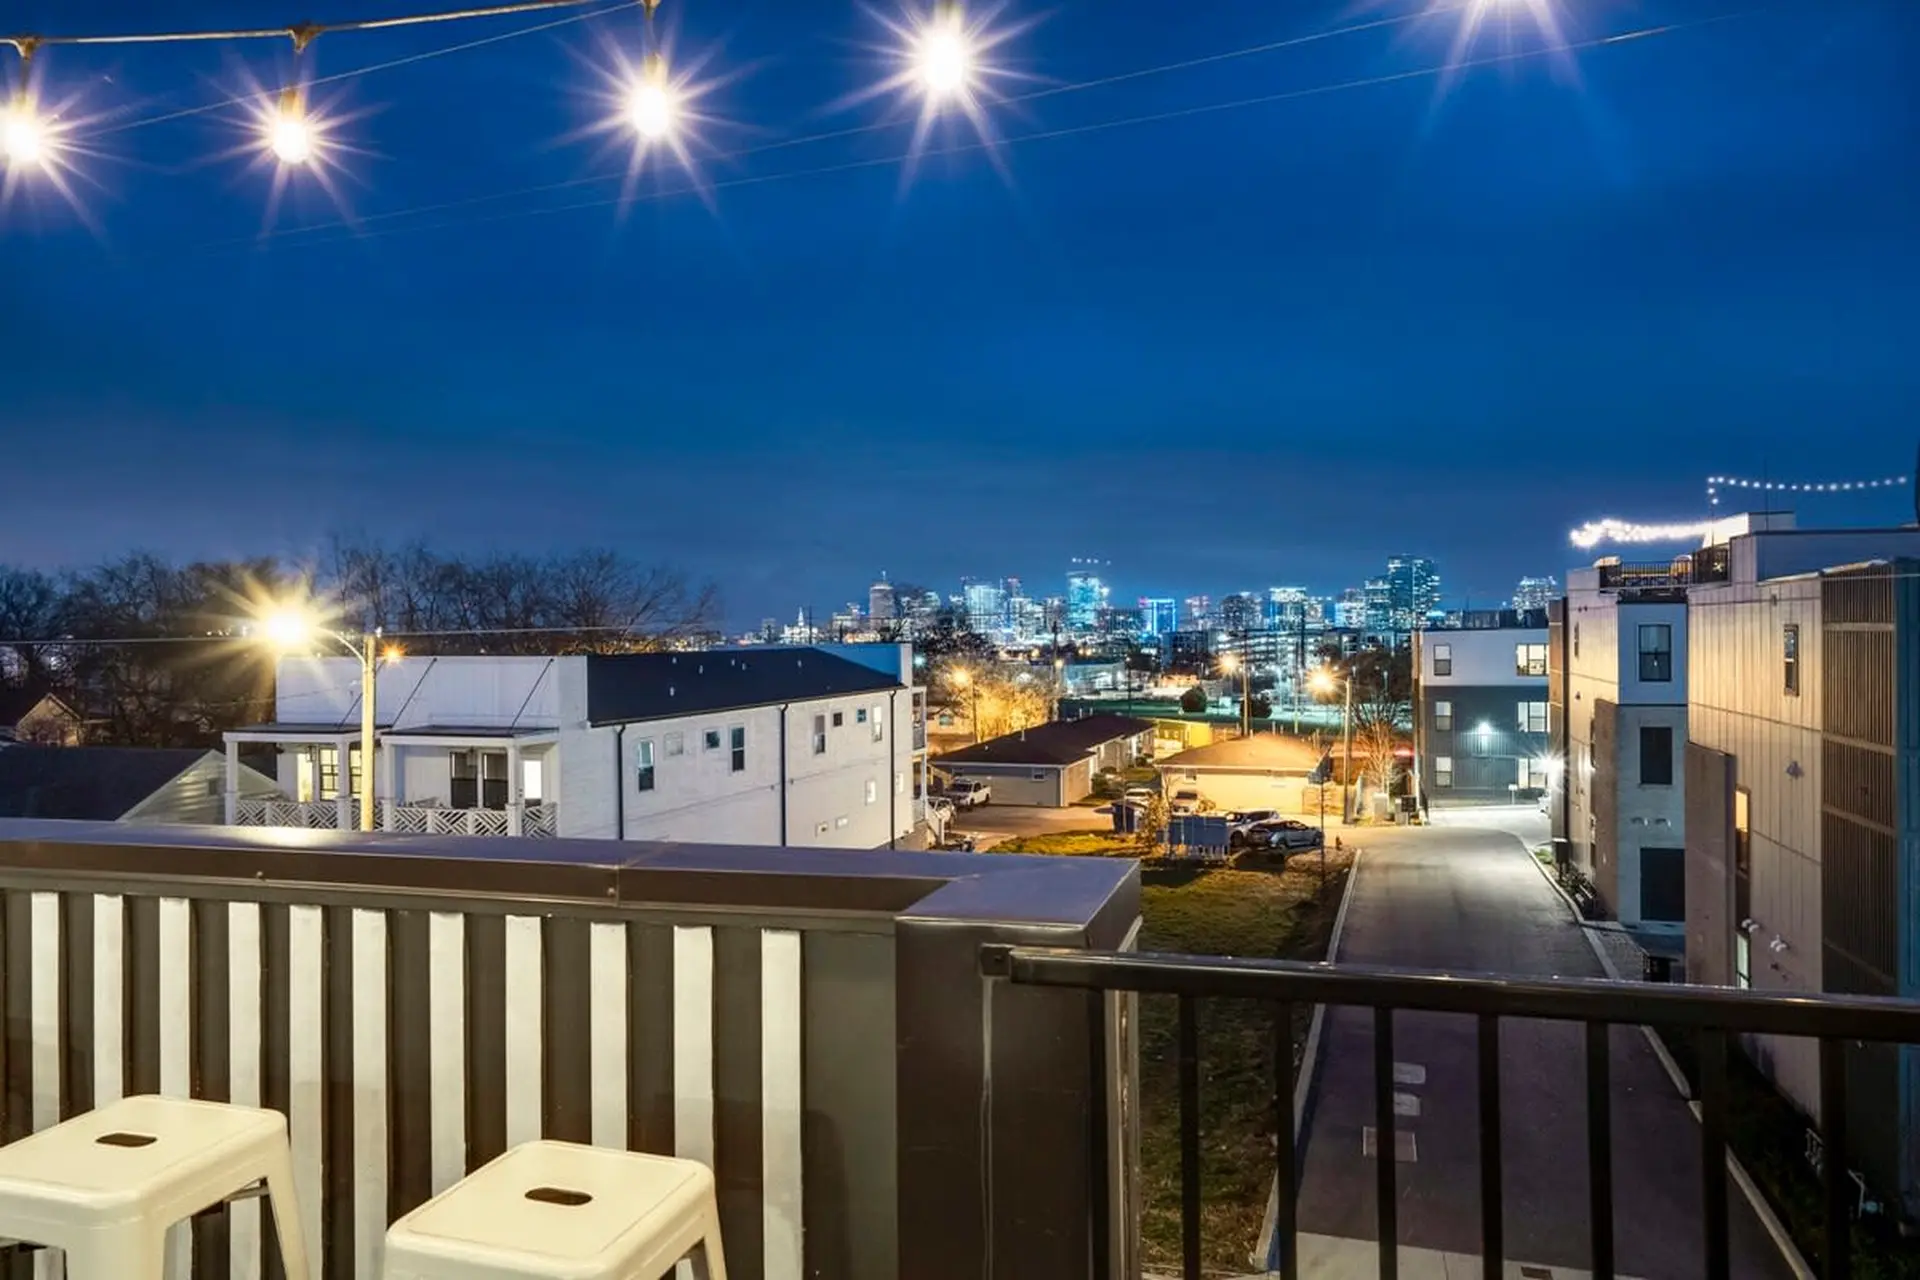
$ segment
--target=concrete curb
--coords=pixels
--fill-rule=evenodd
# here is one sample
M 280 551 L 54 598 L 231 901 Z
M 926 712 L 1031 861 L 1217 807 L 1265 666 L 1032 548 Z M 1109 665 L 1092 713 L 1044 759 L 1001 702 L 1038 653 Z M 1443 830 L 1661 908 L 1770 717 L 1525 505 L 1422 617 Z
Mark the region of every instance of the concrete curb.
M 1786 1229 L 1734 1153 L 1729 1148 L 1726 1158 L 1729 1173 L 1797 1280 L 1817 1280 L 1816 1274 L 1800 1253 Z M 1573 914 L 1584 938 L 1610 980 L 1625 981 L 1605 947 L 1581 915 L 1576 904 L 1558 883 L 1546 866 L 1528 850 L 1526 855 Z M 1685 1100 L 1697 1124 L 1701 1119 L 1701 1105 L 1693 1099 L 1690 1085 L 1660 1038 L 1651 1027 L 1642 1025 L 1638 1028 L 1681 1098 Z
M 1293 1104 L 1296 1161 L 1306 1139 L 1306 1117 L 1318 1072 L 1321 1040 L 1326 1011 L 1325 1004 L 1316 1004 L 1313 1010 L 1294 1091 Z M 1353 850 L 1348 876 L 1329 938 L 1325 963 L 1336 962 L 1364 850 L 1357 846 Z M 1267 1267 L 1271 1256 L 1277 1215 L 1278 1189 L 1277 1177 L 1272 1187 L 1259 1235 L 1257 1249 L 1248 1261 L 1255 1267 Z

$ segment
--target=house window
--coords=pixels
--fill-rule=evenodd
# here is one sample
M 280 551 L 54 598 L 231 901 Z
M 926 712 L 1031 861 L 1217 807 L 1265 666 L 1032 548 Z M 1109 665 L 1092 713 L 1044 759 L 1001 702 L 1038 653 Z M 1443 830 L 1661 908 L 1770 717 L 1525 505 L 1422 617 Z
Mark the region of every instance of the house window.
M 746 730 L 744 726 L 734 726 L 729 729 L 730 743 L 730 772 L 739 773 L 746 771 Z
M 1524 677 L 1544 677 L 1547 673 L 1547 648 L 1545 644 L 1524 643 L 1516 645 L 1516 675 Z
M 1734 904 L 1735 951 L 1741 962 L 1737 964 L 1737 975 L 1741 980 L 1739 985 L 1747 985 L 1744 979 L 1747 972 L 1742 949 L 1748 940 L 1747 924 L 1751 915 L 1751 863 L 1750 792 L 1745 788 L 1737 788 L 1734 795 L 1733 830 L 1732 836 L 1734 872 L 1733 880 Z
M 856 709 L 856 723 L 866 723 L 867 719 L 867 712 L 865 708 Z
M 873 704 L 869 718 L 872 740 L 876 742 L 882 741 L 884 737 L 884 704 Z
M 1449 700 L 1436 700 L 1433 704 L 1433 727 L 1436 731 L 1449 732 L 1453 729 L 1453 720 L 1454 714 L 1453 703 Z
M 869 805 L 876 803 L 878 791 L 877 781 L 873 779 L 867 779 L 865 785 L 864 802 Z
M 703 738 L 703 750 L 712 751 L 720 749 L 722 742 L 721 730 L 715 728 L 704 729 Z
M 842 727 L 844 723 L 844 713 L 836 711 L 832 713 L 832 724 L 834 728 Z
M 1543 701 L 1525 701 L 1517 704 L 1517 727 L 1520 732 L 1535 734 L 1544 734 L 1547 730 L 1547 703 Z
M 1571 631 L 1571 639 L 1572 655 L 1577 658 L 1580 654 L 1580 628 L 1577 622 L 1573 624 Z
M 1671 626 L 1667 624 L 1640 624 L 1638 629 L 1639 679 L 1644 682 L 1663 683 L 1672 681 L 1672 649 Z
M 335 747 L 324 746 L 316 748 L 318 787 L 318 800 L 332 800 L 339 798 L 338 781 L 338 752 Z M 350 795 L 360 795 L 360 750 L 357 742 L 349 750 L 350 772 Z
M 1436 788 L 1449 787 L 1453 786 L 1453 759 L 1449 756 L 1434 756 L 1434 784 Z
M 1450 677 L 1452 673 L 1452 653 L 1450 644 L 1436 644 L 1433 648 L 1433 669 L 1432 674 L 1437 677 Z
M 1800 670 L 1799 651 L 1800 629 L 1797 624 L 1785 624 L 1782 631 L 1783 676 L 1784 692 L 1788 695 L 1797 697 L 1800 693 Z
M 452 808 L 473 808 L 504 809 L 507 801 L 507 756 L 505 752 L 464 750 L 451 752 L 449 756 L 449 802 Z
M 1750 963 L 1750 936 L 1736 924 L 1734 939 L 1734 986 L 1739 989 L 1747 989 L 1751 988 Z
M 1547 760 L 1543 758 L 1534 758 L 1522 763 L 1521 768 L 1523 775 L 1521 785 L 1529 790 L 1544 791 L 1548 789 L 1550 780 Z
M 816 714 L 813 718 L 812 751 L 814 755 L 824 755 L 827 750 L 827 717 L 823 714 Z
M 684 733 L 679 731 L 675 731 L 664 734 L 663 739 L 664 754 L 668 757 L 676 757 L 683 756 L 685 752 Z
M 654 791 L 656 779 L 654 742 L 650 739 L 640 739 L 635 746 L 636 782 L 638 792 Z
M 940 727 L 945 728 L 952 727 L 955 722 L 953 714 L 948 711 L 940 711 L 936 717 L 936 722 Z
M 894 790 L 896 794 L 904 794 L 905 790 L 905 774 L 902 772 L 896 772 L 894 778 Z
M 544 801 L 544 761 L 536 758 L 523 758 L 522 763 L 522 799 L 529 804 L 538 804 Z
M 1672 786 L 1674 775 L 1673 746 L 1673 729 L 1667 726 L 1642 726 L 1639 731 L 1640 743 L 1640 785 L 1659 786 Z

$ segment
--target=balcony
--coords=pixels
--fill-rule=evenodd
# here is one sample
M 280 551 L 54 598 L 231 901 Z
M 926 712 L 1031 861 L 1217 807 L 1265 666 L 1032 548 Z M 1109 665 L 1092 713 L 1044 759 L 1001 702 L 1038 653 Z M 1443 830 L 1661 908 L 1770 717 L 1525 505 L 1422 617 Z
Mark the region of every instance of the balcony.
M 1920 1005 L 1904 1002 L 1138 954 L 1128 948 L 1140 918 L 1140 876 L 1131 861 L 480 839 L 281 829 L 141 829 L 91 824 L 0 822 L 5 1098 L 0 1134 L 9 1141 L 126 1092 L 158 1091 L 270 1106 L 288 1114 L 305 1228 L 319 1277 L 376 1280 L 384 1225 L 515 1142 L 543 1136 L 691 1155 L 715 1166 L 731 1274 L 749 1280 L 1139 1277 L 1140 1154 L 1133 992 L 1179 1004 L 1179 1178 L 1152 1192 L 1180 1199 L 1185 1276 L 1201 1274 L 1200 1008 L 1217 997 L 1266 1003 L 1283 1029 L 1308 1004 L 1357 1009 L 1371 1035 L 1375 1186 L 1368 1213 L 1381 1240 L 1397 1234 L 1395 1025 L 1452 1014 L 1479 1038 L 1477 1130 L 1500 1133 L 1503 1086 L 1538 1088 L 1539 1080 L 1503 1079 L 1500 1032 L 1522 1018 L 1580 1025 L 1584 1070 L 1563 1081 L 1569 1105 L 1584 1099 L 1586 1146 L 1564 1155 L 1589 1169 L 1592 1273 L 1613 1275 L 1615 1145 L 1635 1141 L 1615 1123 L 1610 1027 L 1663 1023 L 1697 1043 L 1701 1132 L 1699 1256 L 1672 1260 L 1676 1275 L 1738 1275 L 1729 1251 L 1726 1057 L 1732 1038 L 1752 1031 L 1817 1037 L 1824 1063 L 1828 1221 L 1845 1226 L 1858 1198 L 1845 1161 L 1852 1041 L 1920 1042 Z M 1330 1274 L 1299 1251 L 1294 1054 L 1277 1053 L 1272 1268 L 1284 1277 Z M 252 1200 L 200 1216 L 179 1246 L 196 1278 L 248 1274 L 270 1227 Z M 1499 1141 L 1476 1151 L 1486 1275 L 1497 1275 L 1510 1237 Z M 1397 1275 L 1398 1252 L 1379 1252 L 1378 1275 Z

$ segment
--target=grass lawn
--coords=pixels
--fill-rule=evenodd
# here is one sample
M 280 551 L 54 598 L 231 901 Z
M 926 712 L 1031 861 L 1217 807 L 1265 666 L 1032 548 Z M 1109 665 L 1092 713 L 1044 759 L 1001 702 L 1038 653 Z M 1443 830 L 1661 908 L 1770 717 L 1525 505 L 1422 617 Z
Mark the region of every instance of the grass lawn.
M 1244 1273 L 1262 1221 L 1273 1169 L 1273 1007 L 1247 1001 L 1205 1000 L 1199 1004 L 1202 1202 L 1204 1264 L 1236 1274 Z M 1350 865 L 1350 853 L 1328 851 L 1325 893 L 1320 893 L 1319 859 L 1310 853 L 1295 856 L 1285 871 L 1143 867 L 1143 950 L 1322 960 Z M 1170 997 L 1142 997 L 1139 1023 L 1142 1120 L 1143 1244 L 1148 1267 L 1178 1273 L 1180 1257 L 1180 1186 L 1177 1003 Z M 1311 1008 L 1296 1008 L 1293 1040 L 1296 1062 L 1302 1050 Z
M 1110 831 L 1080 831 L 1076 832 L 1056 832 L 1027 836 L 1017 836 L 995 845 L 991 852 L 1057 855 L 1106 856 L 1134 856 L 1139 850 L 1137 837 L 1130 835 L 1117 836 Z

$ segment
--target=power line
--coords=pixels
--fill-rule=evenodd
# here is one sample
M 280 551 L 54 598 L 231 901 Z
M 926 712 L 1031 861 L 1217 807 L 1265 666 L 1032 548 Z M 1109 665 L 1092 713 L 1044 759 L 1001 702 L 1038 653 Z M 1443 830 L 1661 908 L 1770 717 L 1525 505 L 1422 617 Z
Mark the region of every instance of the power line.
M 1455 74 L 1464 71 L 1616 46 L 1748 17 L 1780 6 L 1767 5 L 1696 19 L 1658 25 L 1594 38 L 1316 86 L 1041 131 L 939 148 L 720 181 L 705 185 L 689 184 L 665 190 L 505 212 L 476 219 L 451 220 L 378 229 L 350 236 L 321 237 L 293 242 L 293 247 L 359 242 L 388 235 L 445 229 L 621 205 L 638 200 L 656 200 L 897 165 L 910 160 L 970 154 L 1018 144 L 1061 139 L 1339 93 Z M 504 199 L 583 183 L 576 181 L 483 199 Z M 343 222 L 287 232 L 337 230 L 355 225 Z M 394 218 L 429 211 L 425 209 L 387 213 L 376 218 Z M 235 246 L 227 241 L 201 247 L 205 253 Z M 246 241 L 251 245 L 272 236 Z

